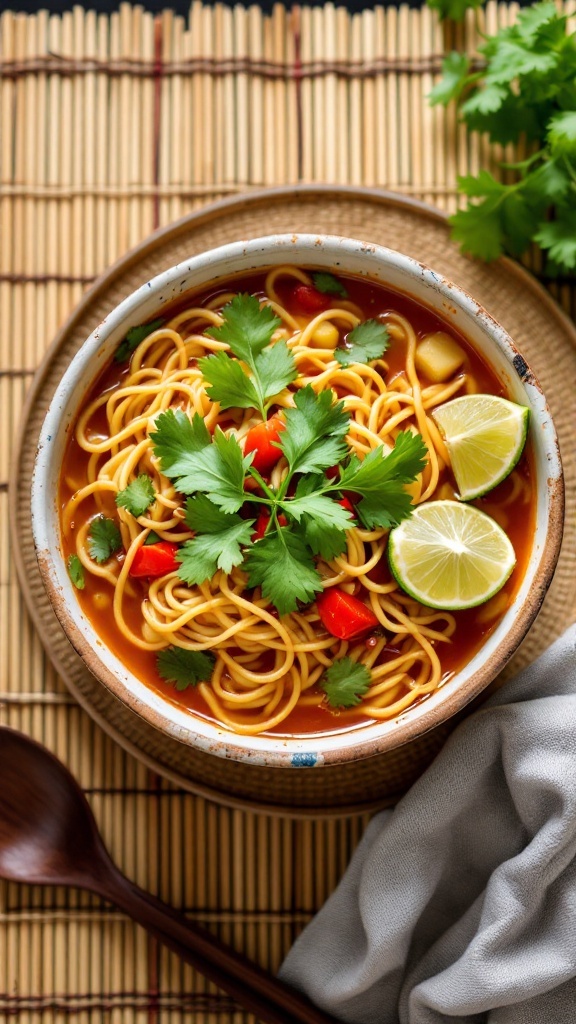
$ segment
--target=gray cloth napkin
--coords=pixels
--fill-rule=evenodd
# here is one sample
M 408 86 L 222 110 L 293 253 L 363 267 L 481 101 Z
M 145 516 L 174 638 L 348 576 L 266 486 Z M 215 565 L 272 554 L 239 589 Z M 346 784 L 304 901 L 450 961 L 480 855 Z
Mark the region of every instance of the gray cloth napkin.
M 531 666 L 515 678 L 458 727 L 432 765 L 395 808 L 377 815 L 371 822 L 340 885 L 295 943 L 279 972 L 287 982 L 305 991 L 315 1003 L 350 1024 L 571 1024 L 576 1020 L 576 625 Z

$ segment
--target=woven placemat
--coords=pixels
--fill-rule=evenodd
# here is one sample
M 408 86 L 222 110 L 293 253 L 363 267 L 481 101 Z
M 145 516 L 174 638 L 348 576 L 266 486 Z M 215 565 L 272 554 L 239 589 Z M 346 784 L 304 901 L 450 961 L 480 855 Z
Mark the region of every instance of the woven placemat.
M 76 7 L 61 15 L 0 13 L 0 419 L 4 436 L 14 436 L 32 378 L 52 339 L 95 278 L 150 233 L 220 198 L 268 186 L 320 182 L 386 187 L 453 211 L 457 205 L 456 176 L 492 166 L 485 141 L 467 138 L 452 110 L 430 109 L 426 99 L 447 49 L 473 52 L 478 38 L 474 18 L 457 29 L 441 27 L 433 11 L 375 7 L 353 16 L 333 6 L 287 10 L 278 3 L 269 17 L 257 8 L 193 5 L 186 20 L 166 11 L 156 17 L 128 3 L 110 17 Z M 336 885 L 364 828 L 366 814 L 299 820 L 222 806 L 174 785 L 116 743 L 76 702 L 46 655 L 20 591 L 8 529 L 8 445 L 0 448 L 0 720 L 43 741 L 71 768 L 84 787 L 113 856 L 129 875 L 273 970 L 301 928 Z M 0 1018 L 43 1024 L 77 1020 L 85 1024 L 244 1024 L 249 1019 L 193 971 L 149 941 L 143 931 L 91 896 L 68 891 L 0 885 Z M 542 298 L 537 317 L 523 310 L 523 283 L 519 282 L 508 312 L 520 317 L 536 351 L 532 361 L 546 384 L 558 358 L 555 338 L 566 330 Z M 490 1 L 478 16 L 490 33 L 515 18 L 516 5 Z M 559 281 L 549 287 L 566 312 L 576 316 L 576 289 Z M 573 360 L 565 349 L 562 382 L 570 390 L 560 412 L 572 409 Z M 548 622 L 551 640 L 574 604 L 572 591 L 560 602 L 560 619 Z M 314 229 L 316 212 L 312 203 L 305 227 Z M 573 499 L 569 494 L 569 522 L 574 523 Z M 572 539 L 561 557 L 574 556 Z

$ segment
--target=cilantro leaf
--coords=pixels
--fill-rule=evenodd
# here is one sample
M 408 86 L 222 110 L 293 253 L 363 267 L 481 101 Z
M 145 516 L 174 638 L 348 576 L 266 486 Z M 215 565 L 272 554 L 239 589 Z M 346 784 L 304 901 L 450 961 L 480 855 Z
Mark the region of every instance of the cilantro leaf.
M 299 495 L 297 490 L 295 497 L 278 503 L 281 508 L 299 522 L 304 515 L 317 520 L 322 526 L 334 527 L 341 531 L 349 528 L 353 518 L 352 514 L 338 503 L 325 495 L 316 493 Z
M 359 324 L 348 334 L 346 348 L 335 348 L 335 357 L 341 366 L 349 366 L 357 363 L 364 364 L 381 357 L 388 347 L 389 337 L 386 327 L 380 322 L 372 318 Z
M 211 386 L 208 392 L 213 401 L 219 401 L 223 408 L 236 407 L 244 408 L 255 407 L 266 419 L 265 400 L 278 394 L 298 375 L 295 360 L 283 339 L 271 345 L 272 335 L 281 322 L 268 305 L 261 306 L 256 296 L 240 294 L 222 309 L 223 324 L 207 331 L 209 335 L 228 344 L 233 354 L 251 369 L 252 377 L 248 375 L 242 365 L 223 352 L 199 360 L 200 368 Z
M 84 569 L 81 561 L 77 554 L 71 554 L 68 559 L 67 562 L 68 573 L 73 584 L 77 589 L 82 590 L 85 588 L 85 582 Z
M 252 458 L 251 454 L 244 458 L 241 447 L 234 436 L 227 437 L 220 428 L 216 428 L 212 443 L 199 451 L 184 453 L 178 464 L 177 489 L 186 494 L 206 493 L 212 501 L 226 512 L 233 513 L 240 508 L 246 497 L 244 490 L 244 477 Z
M 467 10 L 479 8 L 482 4 L 483 0 L 428 0 L 428 6 L 433 9 L 438 11 L 441 20 L 448 19 L 456 21 L 462 20 Z
M 155 454 L 160 460 L 162 471 L 175 482 L 176 488 L 184 494 L 207 493 L 214 503 L 226 512 L 235 513 L 245 500 L 244 477 L 253 456 L 243 457 L 242 449 L 234 436 L 228 437 L 217 427 L 212 440 L 202 418 L 196 413 L 191 423 L 186 415 L 179 411 L 168 410 L 156 419 L 156 432 L 151 434 Z
M 452 229 L 451 234 L 452 239 L 460 243 L 462 251 L 485 261 L 491 261 L 499 257 L 504 249 L 504 241 L 502 235 L 500 215 L 486 199 L 483 203 L 468 206 L 465 210 L 460 210 L 448 219 Z
M 368 529 L 387 528 L 400 522 L 410 514 L 412 500 L 402 485 L 413 481 L 426 464 L 427 450 L 420 436 L 406 431 L 398 435 L 393 450 L 385 455 L 383 445 L 373 449 L 361 460 L 354 454 L 344 469 L 337 484 L 338 489 L 352 490 L 362 495 L 362 499 L 356 506 L 356 513 Z
M 305 542 L 288 528 L 281 528 L 277 532 L 266 535 L 251 548 L 245 560 L 244 567 L 248 575 L 249 586 L 254 587 L 261 586 L 262 594 L 274 604 L 281 616 L 296 610 L 299 601 L 308 603 L 314 599 L 314 594 L 322 589 L 321 578 L 315 567 L 313 557 Z
M 335 395 L 332 390 L 323 391 L 317 396 L 310 384 L 295 394 L 295 408 L 286 408 L 284 412 L 286 427 L 282 433 L 279 445 L 289 464 L 290 472 L 309 473 L 320 472 L 338 463 L 348 451 L 344 438 L 349 428 L 349 418 L 345 412 L 343 402 L 334 402 Z
M 172 480 L 186 473 L 187 459 L 190 454 L 198 452 L 210 445 L 211 441 L 210 435 L 201 416 L 196 414 L 192 421 L 180 410 L 168 409 L 157 417 L 155 423 L 155 431 L 150 434 L 155 456 L 159 459 L 162 472 Z
M 576 269 L 576 209 L 571 210 L 562 210 L 558 220 L 541 224 L 535 235 L 535 239 L 548 254 L 553 263 L 563 268 L 570 270 Z
M 131 328 L 127 333 L 125 338 L 120 344 L 115 354 L 114 358 L 116 362 L 125 362 L 142 341 L 152 333 L 163 325 L 164 320 L 160 318 L 149 323 L 136 326 Z
M 91 558 L 100 564 L 105 562 L 122 547 L 122 540 L 120 531 L 116 523 L 103 515 L 99 515 L 91 522 L 88 533 L 88 547 Z
M 446 106 L 451 100 L 459 98 L 467 82 L 470 65 L 470 61 L 467 55 L 452 50 L 444 59 L 442 65 L 442 78 L 430 92 L 429 97 L 431 105 L 441 104 Z
M 286 386 L 297 378 L 298 372 L 293 354 L 283 339 L 263 350 L 256 358 L 254 366 L 255 375 L 259 382 L 263 400 L 278 395 Z
M 151 529 L 144 542 L 143 546 L 147 546 L 158 543 L 162 540 L 161 536 Z
M 197 535 L 191 540 L 186 542 L 180 547 L 176 557 L 181 564 L 177 574 L 189 585 L 199 584 L 212 577 L 218 567 L 228 574 L 232 568 L 242 563 L 244 556 L 241 546 L 251 546 L 254 520 L 245 520 L 235 514 L 225 513 L 202 493 L 195 497 L 187 499 L 185 520 L 187 524 Z
M 141 474 L 124 489 L 117 494 L 115 500 L 117 506 L 124 508 L 136 517 L 143 515 L 145 512 L 155 500 L 156 494 L 151 478 L 146 474 Z
M 334 661 L 321 678 L 320 684 L 326 695 L 329 703 L 332 707 L 343 708 L 349 708 L 359 704 L 371 685 L 371 673 L 365 665 L 353 661 L 348 656 Z
M 347 548 L 346 534 L 342 529 L 324 524 L 321 520 L 305 515 L 301 518 L 306 542 L 314 554 L 321 556 L 325 561 L 330 561 L 344 553 Z
M 177 647 L 169 647 L 159 652 L 157 659 L 157 669 L 161 678 L 174 683 L 177 690 L 182 691 L 189 686 L 195 686 L 198 682 L 210 680 L 213 671 L 215 659 L 212 654 L 201 651 L 194 651 Z
M 222 351 L 198 360 L 198 365 L 206 381 L 211 385 L 207 390 L 208 394 L 212 401 L 220 403 L 221 408 L 226 409 L 233 407 L 240 408 L 259 408 L 260 398 L 251 379 L 247 375 L 238 361 L 230 357 L 227 353 Z
M 238 294 L 222 309 L 223 325 L 208 329 L 206 333 L 217 340 L 228 344 L 234 355 L 253 367 L 253 360 L 262 350 L 270 344 L 273 333 L 282 322 L 268 305 L 261 306 L 257 297 L 249 294 Z
M 565 110 L 551 118 L 548 125 L 547 137 L 553 156 L 561 156 L 576 157 L 576 110 Z M 575 64 L 575 75 L 576 73 L 576 51 L 574 58 Z
M 345 298 L 349 295 L 343 284 L 331 273 L 322 271 L 311 274 L 314 286 L 319 292 L 331 295 L 337 295 Z

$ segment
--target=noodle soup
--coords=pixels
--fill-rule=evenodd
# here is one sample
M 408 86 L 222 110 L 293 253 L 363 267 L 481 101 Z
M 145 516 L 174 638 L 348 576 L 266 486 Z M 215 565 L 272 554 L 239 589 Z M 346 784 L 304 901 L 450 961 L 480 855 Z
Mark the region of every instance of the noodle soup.
M 403 591 L 391 574 L 386 555 L 389 526 L 369 526 L 361 518 L 358 492 L 338 486 L 338 467 L 381 447 L 392 452 L 399 437 L 422 439 L 426 464 L 403 489 L 415 504 L 458 497 L 444 442 L 431 415 L 434 409 L 460 395 L 483 393 L 509 397 L 498 375 L 459 332 L 429 308 L 376 282 L 335 272 L 320 274 L 286 264 L 200 289 L 163 308 L 124 341 L 91 390 L 74 425 L 62 462 L 59 491 L 62 546 L 82 609 L 107 647 L 147 686 L 170 701 L 237 734 L 290 736 L 360 730 L 372 722 L 389 721 L 428 700 L 467 665 L 509 610 L 525 574 L 533 542 L 536 512 L 534 455 L 530 441 L 512 474 L 473 505 L 488 513 L 508 534 L 516 555 L 516 568 L 495 596 L 477 608 L 453 612 L 424 607 Z M 257 408 L 249 405 L 245 381 L 225 380 L 244 406 L 216 398 L 227 393 L 213 366 L 231 353 L 221 328 L 235 296 L 253 296 L 274 318 L 271 349 L 280 342 L 295 366 L 294 378 L 283 384 L 288 362 L 267 370 L 269 383 L 275 371 L 282 386 Z M 329 554 L 329 521 L 306 563 L 300 591 L 290 576 L 276 601 L 265 588 L 275 566 L 258 577 L 256 555 L 285 530 L 310 542 L 313 526 L 289 504 L 314 486 L 329 492 L 348 517 L 343 545 Z M 200 464 L 212 472 L 207 460 L 194 463 L 189 491 L 179 490 L 182 440 L 197 413 L 191 445 L 221 437 L 229 455 L 234 441 L 245 459 L 251 457 L 242 485 L 245 495 L 239 508 L 217 506 L 212 524 L 206 521 L 210 490 L 195 491 Z M 281 436 L 297 406 L 302 431 L 339 408 L 346 421 L 346 453 L 328 432 L 310 443 L 310 470 L 294 472 L 271 524 L 269 493 L 280 495 L 291 472 Z M 346 700 L 325 681 L 335 663 L 364 668 L 363 685 L 348 690 Z M 354 328 L 367 322 L 376 324 L 371 338 L 388 336 L 381 354 L 364 334 L 365 363 L 334 356 L 351 351 Z M 200 560 L 215 559 L 212 528 L 222 519 L 220 558 L 234 561 L 198 581 Z M 434 338 L 448 358 L 441 371 L 422 356 L 420 345 Z M 335 466 L 322 464 L 317 451 L 334 440 Z M 310 396 L 308 421 L 297 404 L 303 392 Z M 338 595 L 337 609 L 323 608 L 327 596 Z M 203 660 L 185 660 L 190 652 L 203 655 Z M 262 435 L 263 423 L 275 425 Z

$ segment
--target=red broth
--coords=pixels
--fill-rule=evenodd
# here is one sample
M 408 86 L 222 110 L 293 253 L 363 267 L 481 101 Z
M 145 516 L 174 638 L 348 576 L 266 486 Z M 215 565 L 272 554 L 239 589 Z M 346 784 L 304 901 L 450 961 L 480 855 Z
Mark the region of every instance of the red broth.
M 536 513 L 534 462 L 529 441 L 513 474 L 483 498 L 472 503 L 491 515 L 506 531 L 514 547 L 517 560 L 516 568 L 499 594 L 486 605 L 453 614 L 457 624 L 451 643 L 441 645 L 442 682 L 446 682 L 470 660 L 497 626 L 515 596 L 526 569 L 535 527 Z M 80 605 L 106 646 L 140 679 L 174 703 L 185 706 L 202 718 L 215 721 L 203 699 L 192 686 L 180 692 L 159 676 L 156 667 L 156 653 L 138 649 L 120 632 L 109 610 L 112 585 L 87 573 L 85 589 L 76 591 Z M 339 274 L 353 302 L 360 307 L 366 319 L 391 309 L 410 320 L 418 338 L 439 330 L 448 331 L 458 342 L 467 355 L 463 370 L 475 376 L 478 391 L 508 397 L 505 390 L 485 360 L 453 327 L 428 308 L 409 297 L 373 283 Z M 371 720 L 358 707 L 342 713 L 328 706 L 319 687 L 317 705 L 297 706 L 286 720 L 273 731 L 277 735 L 324 733 L 357 729 Z M 60 481 L 59 504 L 62 510 L 76 490 L 85 484 L 89 456 L 71 435 L 66 449 Z M 116 513 L 114 498 L 110 494 L 107 507 L 101 509 L 90 497 L 83 501 L 70 539 L 63 542 L 64 558 L 74 553 L 74 530 L 100 511 L 113 518 Z M 127 365 L 111 362 L 94 383 L 87 401 L 91 401 L 97 394 L 116 388 L 127 374 Z M 146 592 L 145 581 L 130 579 L 134 602 L 125 602 L 125 620 L 138 632 L 142 621 L 140 603 Z M 161 310 L 161 316 L 172 316 L 190 304 L 201 305 L 225 290 L 212 288 L 193 293 Z M 236 290 L 263 296 L 264 273 L 236 277 L 230 284 Z M 403 346 L 393 341 L 385 356 L 389 369 L 386 380 L 390 381 L 404 366 Z M 291 299 L 290 291 L 294 284 L 281 278 L 276 283 L 277 290 L 289 312 L 299 313 Z M 103 407 L 89 423 L 91 433 L 106 436 L 107 428 Z M 385 557 L 376 569 L 379 582 L 391 578 Z M 448 468 L 439 481 L 439 488 L 445 483 L 456 486 Z M 381 657 L 392 659 L 395 653 L 392 639 Z M 512 501 L 515 474 L 522 484 Z M 107 594 L 106 608 L 102 610 L 99 605 Z

